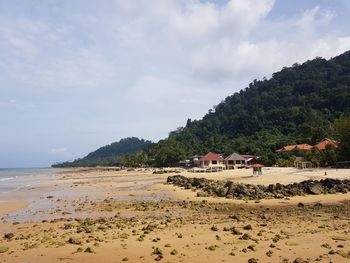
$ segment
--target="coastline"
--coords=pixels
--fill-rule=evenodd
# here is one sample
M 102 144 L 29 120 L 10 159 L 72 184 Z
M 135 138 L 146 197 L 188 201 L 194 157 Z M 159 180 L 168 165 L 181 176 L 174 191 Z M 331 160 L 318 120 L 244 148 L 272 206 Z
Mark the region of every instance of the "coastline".
M 350 253 L 349 223 L 350 217 L 350 193 L 343 194 L 313 195 L 293 197 L 286 199 L 263 199 L 258 202 L 209 197 L 195 197 L 197 192 L 166 184 L 167 176 L 181 174 L 190 177 L 205 177 L 209 179 L 233 180 L 237 182 L 262 183 L 267 184 L 274 180 L 280 182 L 301 181 L 311 178 L 324 178 L 325 169 L 302 171 L 291 169 L 272 168 L 263 170 L 264 174 L 259 178 L 251 176 L 249 170 L 239 170 L 208 174 L 195 174 L 184 171 L 160 174 L 153 174 L 154 170 L 148 169 L 123 170 L 119 171 L 112 169 L 84 169 L 62 170 L 39 185 L 23 192 L 13 192 L 7 196 L 7 200 L 0 202 L 0 207 L 6 207 L 7 215 L 2 214 L 0 224 L 0 246 L 9 250 L 0 256 L 8 263 L 23 261 L 30 262 L 104 262 L 108 263 L 124 261 L 135 262 L 228 262 L 232 261 L 245 262 L 254 258 L 262 262 L 281 262 L 285 259 L 292 263 L 299 256 L 310 262 L 348 262 L 348 252 Z M 350 178 L 347 170 L 329 170 L 326 175 L 332 178 Z M 5 233 L 13 233 L 13 238 L 4 238 Z M 303 202 L 303 208 L 297 205 Z
M 19 205 L 21 212 L 17 218 L 13 213 L 12 220 L 16 218 L 21 221 L 38 220 L 41 216 L 32 216 L 37 212 L 45 218 L 50 213 L 49 219 L 54 218 L 53 208 L 62 206 L 56 202 L 57 200 L 66 202 L 66 210 L 73 214 L 72 202 L 101 201 L 105 199 L 111 199 L 119 201 L 150 201 L 171 200 L 175 201 L 182 200 L 198 202 L 205 200 L 209 202 L 256 206 L 292 206 L 301 203 L 310 204 L 314 203 L 335 204 L 350 199 L 350 193 L 342 194 L 312 195 L 298 196 L 281 199 L 262 199 L 258 202 L 223 198 L 225 197 L 196 197 L 196 191 L 183 189 L 177 186 L 166 184 L 167 176 L 179 174 L 189 177 L 205 178 L 216 180 L 228 180 L 239 183 L 267 185 L 273 183 L 287 184 L 309 180 L 320 180 L 325 178 L 350 179 L 350 170 L 319 169 L 298 170 L 294 168 L 264 168 L 262 177 L 253 176 L 250 169 L 229 170 L 211 173 L 194 173 L 184 170 L 161 174 L 153 173 L 158 169 L 137 169 L 121 170 L 117 168 L 74 168 L 72 169 L 52 169 L 49 175 L 31 176 L 23 177 L 31 180 L 32 186 L 7 193 L 0 193 L 0 201 L 13 203 L 13 200 L 22 204 L 26 203 L 25 207 Z

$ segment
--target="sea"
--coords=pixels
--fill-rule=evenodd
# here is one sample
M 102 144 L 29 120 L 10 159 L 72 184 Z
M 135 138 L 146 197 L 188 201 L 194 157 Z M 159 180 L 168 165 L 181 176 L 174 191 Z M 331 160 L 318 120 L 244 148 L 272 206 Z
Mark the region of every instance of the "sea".
M 51 179 L 57 171 L 57 169 L 49 168 L 19 168 L 21 169 L 15 168 L 0 168 L 0 194 L 2 194 L 19 190 L 26 189 L 39 186 L 44 182 Z

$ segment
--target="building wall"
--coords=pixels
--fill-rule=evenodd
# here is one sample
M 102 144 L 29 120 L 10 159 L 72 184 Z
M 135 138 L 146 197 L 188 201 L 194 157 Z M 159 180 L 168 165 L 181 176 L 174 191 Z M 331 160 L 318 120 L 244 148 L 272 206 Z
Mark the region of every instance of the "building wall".
M 201 166 L 202 168 L 213 167 L 225 167 L 224 161 L 201 161 Z
M 244 166 L 246 165 L 246 161 L 240 160 L 231 161 L 233 160 L 227 160 L 226 162 L 225 160 L 226 169 L 234 169 L 239 167 Z

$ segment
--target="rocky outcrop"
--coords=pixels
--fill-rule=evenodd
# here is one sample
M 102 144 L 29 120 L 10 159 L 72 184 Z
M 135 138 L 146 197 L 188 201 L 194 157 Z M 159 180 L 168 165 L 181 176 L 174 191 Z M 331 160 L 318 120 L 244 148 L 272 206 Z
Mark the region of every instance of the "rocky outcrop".
M 305 195 L 310 194 L 314 195 L 323 194 L 343 193 L 350 192 L 350 180 L 324 179 L 319 181 L 315 180 L 307 180 L 302 182 L 285 185 L 279 184 L 271 184 L 267 186 L 261 185 L 243 184 L 230 181 L 219 181 L 202 178 L 190 178 L 179 175 L 167 177 L 167 183 L 182 187 L 186 189 L 192 189 L 199 190 L 196 195 L 201 197 L 210 196 L 225 197 L 231 199 L 246 199 L 250 200 L 263 199 L 280 198 Z

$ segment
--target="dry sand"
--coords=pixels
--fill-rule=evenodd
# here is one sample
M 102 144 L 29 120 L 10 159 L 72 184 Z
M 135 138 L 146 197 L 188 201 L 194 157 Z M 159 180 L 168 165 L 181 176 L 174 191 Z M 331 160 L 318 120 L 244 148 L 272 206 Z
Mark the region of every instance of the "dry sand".
M 0 202 L 0 213 L 3 219 L 0 223 L 0 262 L 127 262 L 153 262 L 157 260 L 164 262 L 246 262 L 254 258 L 261 262 L 292 262 L 299 257 L 308 262 L 350 262 L 350 203 L 350 194 L 343 194 L 297 197 L 287 199 L 252 201 L 247 202 L 222 198 L 197 198 L 195 192 L 164 184 L 167 176 L 175 174 L 152 174 L 152 170 L 120 171 L 105 171 L 92 169 L 66 171 L 57 175 L 57 179 L 42 189 L 33 189 L 28 200 L 24 198 L 17 201 Z M 350 170 L 317 169 L 300 171 L 290 168 L 265 168 L 263 176 L 251 177 L 251 170 L 239 170 L 200 174 L 181 171 L 182 175 L 235 181 L 244 183 L 261 184 L 298 182 L 309 179 L 321 179 L 326 177 L 343 179 L 350 178 Z M 2 237 L 7 233 L 13 233 L 13 236 Z M 300 202 L 304 203 L 303 207 L 296 205 Z M 22 195 L 18 193 L 13 193 L 17 197 Z

